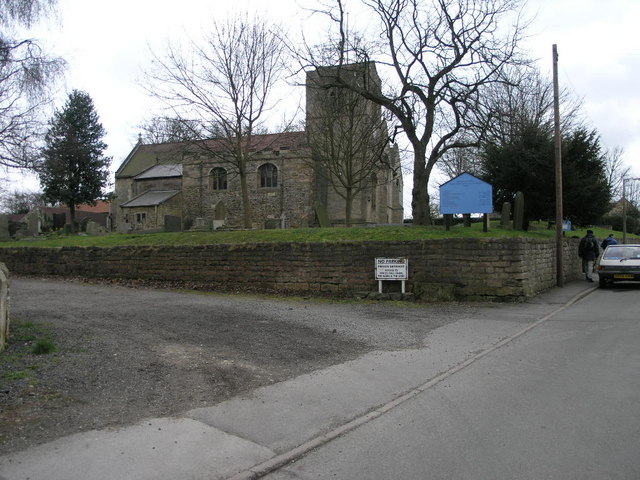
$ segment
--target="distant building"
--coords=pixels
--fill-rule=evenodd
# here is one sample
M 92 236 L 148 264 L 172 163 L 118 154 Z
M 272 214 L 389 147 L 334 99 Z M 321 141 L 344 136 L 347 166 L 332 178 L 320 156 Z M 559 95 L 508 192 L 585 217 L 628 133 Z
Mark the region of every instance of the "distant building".
M 101 200 L 96 202 L 96 205 L 92 205 L 86 204 L 76 205 L 76 211 L 88 212 L 93 213 L 100 213 L 102 214 L 110 212 L 110 202 Z
M 10 232 L 12 236 L 19 231 L 26 235 L 37 235 L 41 233 L 63 229 L 66 224 L 71 224 L 71 217 L 69 207 L 52 207 L 40 206 L 25 214 L 17 214 L 5 215 L 12 224 Z M 85 205 L 77 205 L 75 213 L 75 220 L 78 224 L 81 231 L 85 231 L 88 224 L 93 223 L 99 227 L 104 231 L 111 230 L 112 226 L 109 211 L 110 207 L 109 202 L 98 202 L 97 206 Z
M 200 142 L 182 142 L 159 144 L 137 144 L 116 171 L 115 197 L 111 204 L 111 213 L 119 230 L 167 230 L 197 228 L 209 229 L 224 226 L 231 228 L 243 226 L 243 204 L 239 178 L 234 163 L 229 159 L 229 139 L 213 139 Z M 345 200 L 335 191 L 341 186 L 318 172 L 307 131 L 253 135 L 247 153 L 248 196 L 252 228 L 293 228 L 319 225 L 319 218 L 327 218 L 333 226 L 345 223 Z M 384 160 L 371 171 L 364 189 L 356 195 L 352 209 L 353 225 L 399 223 L 403 222 L 402 193 L 403 186 L 398 149 L 387 145 Z M 327 89 L 308 79 L 315 78 L 312 73 L 307 80 L 307 128 L 322 115 L 322 95 L 327 95 Z M 379 81 L 373 64 L 350 66 L 360 76 L 368 74 L 378 89 Z M 380 108 L 372 104 L 362 110 L 367 114 L 381 118 Z M 361 135 L 380 135 L 380 130 L 363 131 Z

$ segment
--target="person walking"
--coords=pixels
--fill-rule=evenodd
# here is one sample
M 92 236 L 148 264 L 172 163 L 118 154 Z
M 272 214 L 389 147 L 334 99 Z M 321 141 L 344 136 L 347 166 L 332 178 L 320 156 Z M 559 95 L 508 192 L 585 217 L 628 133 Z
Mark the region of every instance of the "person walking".
M 594 263 L 599 254 L 599 249 L 598 242 L 592 230 L 587 230 L 587 234 L 580 240 L 578 252 L 579 257 L 582 259 L 582 264 L 583 270 L 586 276 L 586 280 L 590 282 L 594 281 L 593 277 Z
M 613 233 L 610 233 L 607 238 L 603 240 L 602 244 L 600 245 L 603 250 L 606 249 L 607 246 L 612 245 L 617 245 L 618 243 L 617 238 L 616 240 Z

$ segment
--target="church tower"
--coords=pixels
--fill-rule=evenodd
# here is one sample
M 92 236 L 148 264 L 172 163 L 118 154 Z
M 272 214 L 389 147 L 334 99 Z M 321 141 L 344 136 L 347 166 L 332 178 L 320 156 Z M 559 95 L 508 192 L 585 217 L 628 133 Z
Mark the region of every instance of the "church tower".
M 316 202 L 322 205 L 334 225 L 356 225 L 401 223 L 403 219 L 402 198 L 402 177 L 398 149 L 391 143 L 380 105 L 365 99 L 358 91 L 365 91 L 377 94 L 381 93 L 381 84 L 374 62 L 367 62 L 334 67 L 321 67 L 306 74 L 306 130 L 314 165 Z

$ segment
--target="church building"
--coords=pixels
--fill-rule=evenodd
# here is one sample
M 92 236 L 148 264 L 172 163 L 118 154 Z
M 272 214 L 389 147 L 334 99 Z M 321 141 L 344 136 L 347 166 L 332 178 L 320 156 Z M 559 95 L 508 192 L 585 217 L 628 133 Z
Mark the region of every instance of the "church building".
M 306 86 L 307 107 L 305 131 L 255 135 L 242 139 L 246 182 L 246 189 L 242 188 L 238 164 L 231 150 L 231 138 L 156 144 L 137 144 L 116 171 L 115 197 L 111 204 L 111 213 L 118 231 L 176 231 L 192 229 L 243 228 L 294 228 L 318 226 L 397 224 L 403 221 L 402 193 L 403 187 L 398 147 L 390 142 L 379 107 L 359 97 L 356 105 L 352 94 L 327 82 L 336 66 L 308 72 Z M 355 81 L 368 82 L 370 88 L 381 89 L 374 63 L 342 66 Z M 337 141 L 352 146 L 346 152 Z

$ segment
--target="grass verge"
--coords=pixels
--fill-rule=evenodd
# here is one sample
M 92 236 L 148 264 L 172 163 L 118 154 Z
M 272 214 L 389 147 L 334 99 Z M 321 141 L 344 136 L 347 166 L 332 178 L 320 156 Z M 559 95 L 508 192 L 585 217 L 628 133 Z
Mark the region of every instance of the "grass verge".
M 56 347 L 49 329 L 43 325 L 28 321 L 13 320 L 10 325 L 10 331 L 7 348 L 0 355 L 0 388 L 7 388 L 11 383 L 31 379 L 35 370 L 39 369 L 38 356 L 56 351 Z
M 442 226 L 395 226 L 373 227 L 330 228 L 281 229 L 273 230 L 249 230 L 198 232 L 140 233 L 123 234 L 115 233 L 99 236 L 73 235 L 66 236 L 58 233 L 0 243 L 0 247 L 56 247 L 75 246 L 98 247 L 170 245 L 199 245 L 291 242 L 316 242 L 325 243 L 375 241 L 408 241 L 432 238 L 477 237 L 483 238 L 500 237 L 516 237 L 520 236 L 542 238 L 555 237 L 555 230 L 547 228 L 547 223 L 532 224 L 530 230 L 526 232 L 500 228 L 498 222 L 492 222 L 488 232 L 483 232 L 482 223 L 473 223 L 471 227 L 455 225 L 448 231 Z M 570 235 L 585 235 L 580 230 Z

